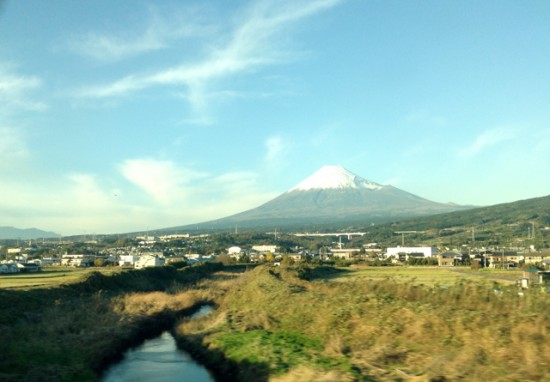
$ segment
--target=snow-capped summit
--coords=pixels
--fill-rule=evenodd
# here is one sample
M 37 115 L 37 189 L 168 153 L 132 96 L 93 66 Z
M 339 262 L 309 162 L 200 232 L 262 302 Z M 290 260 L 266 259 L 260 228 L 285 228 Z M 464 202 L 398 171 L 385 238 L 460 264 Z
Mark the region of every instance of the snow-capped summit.
M 327 166 L 322 167 L 316 172 L 288 191 L 306 191 L 318 189 L 358 189 L 363 188 L 373 190 L 378 190 L 384 187 L 374 182 L 369 181 L 361 177 L 354 174 L 341 166 Z

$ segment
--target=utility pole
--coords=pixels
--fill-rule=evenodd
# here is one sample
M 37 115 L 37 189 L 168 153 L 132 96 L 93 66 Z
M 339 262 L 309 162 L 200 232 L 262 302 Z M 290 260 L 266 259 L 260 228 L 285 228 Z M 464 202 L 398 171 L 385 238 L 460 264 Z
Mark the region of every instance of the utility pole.
M 417 231 L 397 231 L 394 233 L 399 234 L 401 234 L 402 238 L 402 246 L 404 246 L 404 235 L 406 234 L 413 233 L 417 233 Z

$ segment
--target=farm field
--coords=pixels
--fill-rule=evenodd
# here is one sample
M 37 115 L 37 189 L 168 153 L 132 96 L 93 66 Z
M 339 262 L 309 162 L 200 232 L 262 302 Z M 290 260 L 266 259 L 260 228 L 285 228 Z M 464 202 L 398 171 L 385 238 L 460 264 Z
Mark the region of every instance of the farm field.
M 508 285 L 515 284 L 516 280 L 522 276 L 522 270 L 510 270 L 488 269 L 473 270 L 468 267 L 449 267 L 407 266 L 385 267 L 361 266 L 357 267 L 342 268 L 342 272 L 325 276 L 327 280 L 344 282 L 354 280 L 368 279 L 373 280 L 380 280 L 389 279 L 400 282 L 410 282 L 416 285 L 425 285 L 432 286 L 436 285 L 443 286 L 449 286 L 463 280 L 495 282 Z
M 92 272 L 100 272 L 106 275 L 115 274 L 124 271 L 119 268 L 110 267 L 90 268 L 56 267 L 44 267 L 41 272 L 31 273 L 4 274 L 0 275 L 0 288 L 13 289 L 24 289 L 43 288 L 56 287 L 65 284 L 75 283 L 83 280 L 86 276 Z

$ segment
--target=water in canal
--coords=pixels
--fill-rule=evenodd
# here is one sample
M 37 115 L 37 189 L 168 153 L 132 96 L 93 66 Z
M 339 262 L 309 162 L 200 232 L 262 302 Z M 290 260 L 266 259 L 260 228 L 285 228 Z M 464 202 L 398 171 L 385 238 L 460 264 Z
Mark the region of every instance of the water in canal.
M 138 347 L 127 351 L 120 362 L 111 366 L 104 375 L 103 382 L 143 381 L 151 382 L 153 381 L 168 382 L 215 382 L 207 370 L 192 359 L 189 354 L 177 348 L 175 340 L 169 332 L 164 332 L 162 335 L 154 339 L 148 340 Z M 198 312 L 191 316 L 191 318 L 196 318 L 208 313 L 213 309 L 209 306 L 203 306 Z

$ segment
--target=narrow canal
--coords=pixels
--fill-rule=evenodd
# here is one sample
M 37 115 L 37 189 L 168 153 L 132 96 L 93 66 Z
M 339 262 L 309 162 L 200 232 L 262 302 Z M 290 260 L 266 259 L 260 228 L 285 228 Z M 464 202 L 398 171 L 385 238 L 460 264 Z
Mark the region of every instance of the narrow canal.
M 113 365 L 106 371 L 102 380 L 104 382 L 143 381 L 178 382 L 214 382 L 214 379 L 205 368 L 200 365 L 193 360 L 188 353 L 177 348 L 175 340 L 169 332 L 164 332 L 162 335 L 154 339 L 148 340 L 138 347 L 127 351 L 121 361 Z M 213 308 L 206 305 L 189 318 L 197 318 L 210 312 Z

